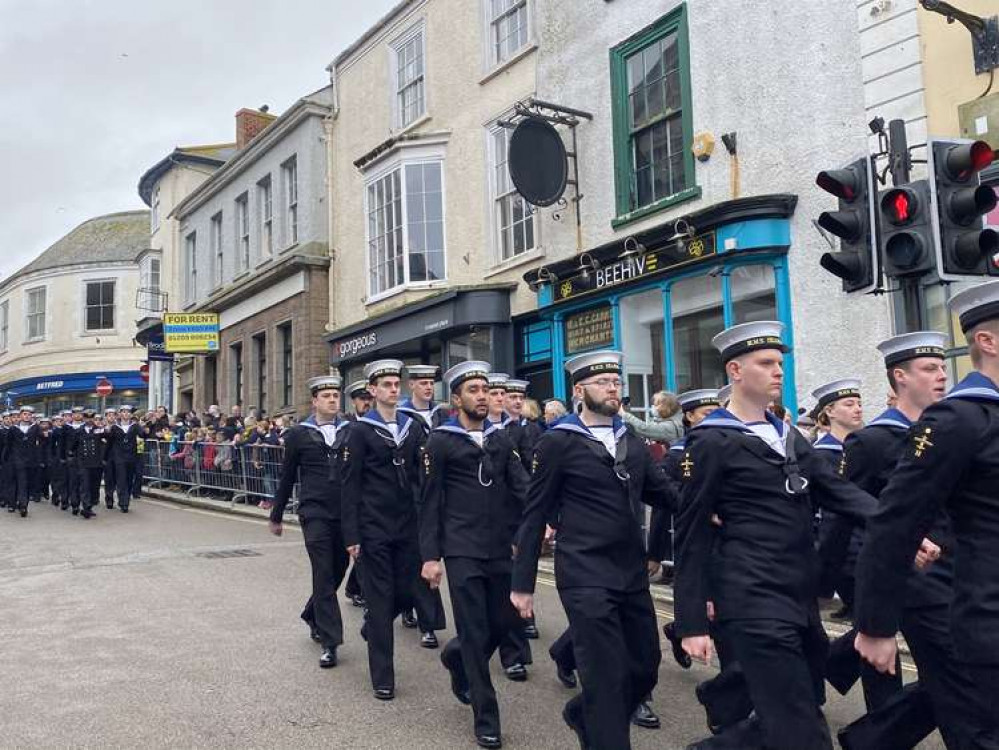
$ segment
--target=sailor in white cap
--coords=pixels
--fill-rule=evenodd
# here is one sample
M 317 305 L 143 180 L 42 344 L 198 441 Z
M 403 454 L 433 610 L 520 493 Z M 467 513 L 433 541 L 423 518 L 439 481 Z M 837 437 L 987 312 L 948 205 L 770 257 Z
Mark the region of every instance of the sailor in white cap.
M 142 429 L 135 418 L 133 405 L 123 405 L 119 407 L 117 422 L 109 427 L 106 434 L 108 445 L 107 461 L 114 464 L 114 473 L 118 506 L 121 513 L 129 513 L 132 496 L 137 496 L 136 487 L 136 473 L 141 471 L 141 456 L 139 452 L 138 441 L 143 438 Z
M 712 343 L 720 351 L 733 391 L 729 407 L 714 411 L 689 433 L 680 466 L 683 484 L 675 587 L 676 629 L 686 652 L 704 662 L 711 656 L 711 627 L 718 627 L 733 659 L 741 664 L 765 745 L 776 750 L 831 749 L 831 739 L 821 711 L 826 638 L 817 607 L 815 571 L 818 563 L 813 541 L 813 502 L 862 519 L 875 510 L 873 498 L 839 478 L 799 432 L 770 413 L 767 407 L 782 394 L 783 382 L 783 325 L 773 320 L 736 325 L 715 336 Z M 716 516 L 723 525 L 726 543 L 718 547 Z M 708 623 L 707 601 L 714 601 L 715 624 Z M 704 571 L 712 569 L 710 590 Z
M 374 408 L 350 426 L 339 458 L 343 480 L 342 500 L 344 541 L 351 556 L 359 561 L 361 581 L 368 607 L 363 632 L 368 644 L 369 669 L 374 695 L 378 700 L 393 700 L 395 688 L 393 620 L 413 607 L 415 580 L 420 574 L 420 559 L 417 536 L 417 512 L 413 489 L 418 484 L 419 458 L 425 435 L 411 417 L 397 410 L 403 365 L 402 361 L 386 359 L 369 363 L 363 370 L 374 399 Z
M 63 451 L 66 462 L 67 488 L 66 493 L 61 503 L 60 508 L 65 511 L 73 507 L 79 507 L 84 494 L 83 481 L 83 475 L 76 449 L 77 434 L 85 426 L 84 415 L 84 407 L 75 405 L 71 410 L 71 417 L 64 427 L 64 440 Z
M 962 689 L 949 703 L 964 721 L 953 729 L 966 737 L 977 732 L 995 742 L 999 731 L 999 558 L 995 554 L 999 541 L 999 281 L 990 281 L 965 290 L 952 297 L 948 303 L 966 338 L 974 370 L 937 403 L 927 406 L 909 431 L 898 464 L 880 495 L 880 508 L 867 524 L 867 540 L 858 565 L 857 647 L 863 657 L 881 671 L 893 671 L 897 659 L 896 631 L 905 628 L 913 556 L 923 549 L 920 540 L 937 529 L 931 524 L 944 513 L 953 520 L 953 539 L 930 569 L 954 556 L 953 600 L 944 613 L 949 614 L 954 652 L 942 655 L 942 660 L 953 658 L 961 673 L 970 678 L 971 696 Z M 929 671 L 926 676 L 943 680 L 943 672 Z M 950 717 L 936 715 L 944 730 Z M 931 690 L 935 712 L 939 695 Z
M 642 504 L 674 506 L 676 497 L 660 468 L 654 464 L 644 442 L 621 421 L 622 357 L 618 351 L 602 350 L 579 355 L 566 362 L 575 397 L 581 400 L 581 413 L 567 416 L 542 436 L 535 452 L 528 504 L 518 537 L 518 555 L 514 565 L 511 599 L 524 618 L 532 614 L 538 559 L 547 521 L 558 519 L 558 560 L 556 584 L 569 621 L 582 691 L 566 705 L 562 716 L 584 746 L 596 750 L 629 748 L 631 716 L 656 685 L 661 656 L 655 614 L 649 590 L 641 521 Z
M 41 430 L 34 421 L 35 409 L 26 405 L 19 408 L 19 418 L 8 434 L 7 459 L 12 464 L 15 486 L 15 504 L 7 506 L 10 513 L 17 509 L 22 517 L 27 517 L 29 500 L 34 500 L 38 491 L 37 476 L 41 458 L 40 453 Z
M 370 410 L 372 402 L 372 397 L 368 387 L 368 383 L 366 379 L 363 379 L 352 382 L 348 387 L 346 392 L 350 399 L 354 411 L 346 417 L 350 421 L 356 421 L 356 419 L 366 414 Z
M 434 365 L 405 365 L 410 397 L 399 401 L 398 411 L 412 417 L 415 425 L 423 430 L 425 440 L 431 429 L 443 423 L 447 417 L 446 405 L 433 402 L 435 386 L 439 379 L 439 368 Z M 402 625 L 408 628 L 419 628 L 421 634 L 420 645 L 425 648 L 434 649 L 439 645 L 435 631 L 446 629 L 446 614 L 439 590 L 430 588 L 422 578 L 418 577 L 414 582 L 414 610 L 403 612 L 401 616 Z M 414 486 L 414 490 L 419 501 L 419 486 Z
M 441 424 L 448 419 L 448 412 L 446 404 L 439 404 L 434 401 L 434 393 L 436 384 L 439 380 L 440 368 L 435 365 L 405 365 L 410 396 L 399 402 L 398 409 L 421 419 L 428 430 Z
M 269 523 L 271 533 L 280 536 L 283 532 L 283 516 L 297 481 L 299 488 L 299 518 L 312 570 L 312 595 L 300 617 L 310 626 L 312 638 L 323 646 L 318 666 L 331 669 L 337 665 L 337 649 L 343 642 L 343 624 L 336 593 L 346 573 L 349 560 L 341 529 L 341 486 L 338 472 L 332 469 L 338 446 L 343 442 L 346 423 L 339 416 L 342 383 L 339 375 L 329 374 L 308 379 L 307 385 L 312 396 L 312 415 L 284 432 L 284 451 L 280 478 L 271 509 Z
M 12 466 L 5 455 L 12 423 L 13 412 L 9 410 L 4 410 L 0 419 L 0 509 L 7 507 L 12 513 L 16 508 L 15 494 L 13 483 L 14 474 Z
M 99 499 L 99 491 L 104 468 L 107 434 L 106 430 L 95 423 L 95 411 L 87 408 L 83 413 L 85 420 L 83 427 L 74 433 L 73 454 L 79 472 L 80 490 L 76 498 L 71 498 L 72 515 L 80 515 L 84 520 L 95 516 L 93 510 Z
M 50 500 L 53 506 L 59 506 L 66 499 L 67 485 L 67 480 L 65 456 L 66 423 L 71 412 L 67 409 L 54 414 L 48 444 L 48 462 L 51 490 Z
M 510 602 L 511 548 L 526 496 L 527 476 L 507 432 L 489 421 L 489 364 L 481 361 L 464 361 L 444 374 L 455 415 L 429 435 L 423 459 L 423 496 L 420 529 L 423 576 L 432 586 L 439 586 L 445 566 L 459 637 L 447 642 L 440 659 L 450 673 L 452 690 L 460 702 L 472 705 L 475 737 L 480 747 L 495 748 L 502 746 L 499 710 L 489 672 L 489 660 L 519 620 Z
M 103 477 L 105 506 L 109 510 L 115 508 L 115 498 L 118 491 L 118 483 L 116 473 L 116 463 L 114 459 L 115 451 L 109 450 L 104 463 L 104 473 Z M 112 429 L 118 422 L 118 411 L 111 406 L 104 409 L 104 426 L 109 440 L 112 435 Z

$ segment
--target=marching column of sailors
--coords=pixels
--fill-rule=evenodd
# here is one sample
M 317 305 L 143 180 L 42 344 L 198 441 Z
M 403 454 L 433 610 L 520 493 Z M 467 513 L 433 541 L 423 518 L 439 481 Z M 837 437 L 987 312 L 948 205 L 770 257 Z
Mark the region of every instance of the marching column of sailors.
M 719 655 L 722 672 L 696 688 L 713 734 L 690 748 L 820 750 L 833 744 L 823 713 L 826 680 L 843 694 L 860 680 L 868 712 L 839 733 L 839 742 L 847 749 L 913 747 L 937 727 L 950 750 L 999 747 L 999 473 L 999 281 L 958 293 L 950 302 L 968 341 L 974 370 L 947 394 L 943 335 L 928 331 L 894 337 L 878 347 L 898 403 L 863 428 L 859 380 L 843 377 L 813 391 L 823 435 L 814 445 L 769 410 L 783 390 L 783 325 L 769 320 L 733 326 L 714 337 L 729 383 L 722 391 L 698 389 L 679 395 L 686 433 L 657 465 L 644 443 L 621 418 L 622 354 L 612 351 L 589 352 L 565 363 L 579 409 L 543 431 L 520 414 L 526 386 L 478 361 L 460 363 L 444 374 L 450 405 L 432 402 L 436 367 L 407 367 L 411 398 L 400 403 L 402 361 L 374 361 L 348 390 L 357 414 L 348 421 L 338 417 L 342 384 L 336 375 L 310 380 L 315 414 L 288 435 L 284 474 L 270 521 L 278 534 L 293 482 L 300 478 L 303 534 L 313 569 L 313 596 L 303 616 L 324 648 L 320 666 L 334 666 L 344 630 L 336 594 L 352 558 L 357 578 L 347 596 L 365 606 L 363 630 L 374 697 L 390 701 L 395 694 L 393 621 L 416 610 L 422 645 L 433 648 L 445 621 L 439 589 L 446 573 L 456 633 L 440 653 L 456 700 L 469 707 L 478 746 L 501 747 L 500 711 L 488 664 L 497 650 L 508 678 L 524 680 L 535 629 L 533 596 L 543 540 L 555 529 L 555 585 L 570 626 L 551 649 L 563 684 L 582 688 L 564 707 L 562 717 L 584 750 L 628 750 L 631 727 L 659 680 L 660 642 L 648 579 L 664 558 L 675 558 L 675 621 L 663 630 L 681 667 Z M 819 598 L 835 591 L 856 617 L 856 628 L 830 646 L 819 613 Z M 901 629 L 920 674 L 918 682 L 902 687 L 895 636 Z M 643 534 L 644 506 L 653 507 L 648 539 Z
M 133 407 L 126 405 L 117 410 L 107 409 L 103 418 L 93 410 L 77 406 L 51 417 L 36 414 L 33 407 L 25 406 L 15 411 L 5 411 L 0 422 L 0 507 L 27 519 L 31 503 L 48 499 L 53 505 L 85 519 L 93 518 L 100 499 L 100 490 L 103 484 L 107 509 L 113 509 L 116 503 L 123 514 L 129 512 L 131 499 L 139 494 L 142 474 L 140 440 L 144 437 L 143 428 L 135 419 Z

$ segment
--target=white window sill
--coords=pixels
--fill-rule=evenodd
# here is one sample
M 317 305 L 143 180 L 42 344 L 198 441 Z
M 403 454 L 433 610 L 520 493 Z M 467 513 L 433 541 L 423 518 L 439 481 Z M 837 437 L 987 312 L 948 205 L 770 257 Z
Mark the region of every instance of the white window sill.
M 396 137 L 403 135 L 424 125 L 432 120 L 430 113 L 425 113 L 412 122 L 405 126 L 401 126 L 393 132 L 393 136 Z
M 23 345 L 29 345 L 43 343 L 47 340 L 46 337 L 37 337 L 39 338 L 27 339 L 23 340 Z
M 102 336 L 116 336 L 118 333 L 117 329 L 108 329 L 104 330 L 91 330 L 83 331 L 78 335 L 82 338 L 94 338 Z
M 372 305 L 380 302 L 408 291 L 424 291 L 448 288 L 449 283 L 445 280 L 431 282 L 406 284 L 398 286 L 384 292 L 369 297 L 364 300 L 364 305 Z
M 491 80 L 537 50 L 537 43 L 531 42 L 526 46 L 509 58 L 493 65 L 483 76 L 479 81 L 479 85 L 483 85 Z
M 522 253 L 492 266 L 485 274 L 483 278 L 487 279 L 512 269 L 543 259 L 546 255 L 544 247 L 538 247 Z

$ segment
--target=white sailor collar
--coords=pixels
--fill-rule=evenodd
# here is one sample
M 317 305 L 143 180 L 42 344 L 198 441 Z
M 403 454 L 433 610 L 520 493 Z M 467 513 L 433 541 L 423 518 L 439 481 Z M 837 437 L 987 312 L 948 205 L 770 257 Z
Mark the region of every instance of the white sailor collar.
M 977 371 L 971 373 L 955 386 L 945 398 L 949 399 L 999 401 L 999 388 L 990 378 Z
M 582 421 L 577 414 L 571 414 L 564 417 L 550 429 L 555 430 L 563 430 L 580 434 L 589 439 L 597 442 L 604 443 Z M 615 438 L 615 442 L 619 442 L 621 438 L 627 431 L 627 426 L 619 416 L 615 415 L 612 422 L 612 426 Z
M 705 429 L 709 428 L 720 429 L 732 429 L 747 434 L 755 434 L 748 424 L 744 422 L 725 408 L 719 408 L 707 415 L 703 421 L 691 429 Z M 789 427 L 785 423 L 767 410 L 765 414 L 766 421 L 774 427 L 781 440 L 786 439 Z
M 477 447 L 480 447 L 470 433 L 460 422 L 456 415 L 446 422 L 433 429 L 434 432 L 444 432 L 454 434 L 461 436 L 469 441 Z M 501 427 L 491 422 L 486 418 L 483 423 L 483 444 L 488 436 L 500 430 Z
M 893 407 L 888 409 L 873 420 L 866 426 L 870 427 L 879 426 L 902 430 L 907 430 L 911 428 L 913 423 L 906 415 L 896 408 Z
M 839 452 L 843 451 L 843 444 L 840 440 L 830 433 L 826 432 L 813 445 L 814 449 L 825 450 L 829 450 Z
M 367 413 L 358 419 L 358 423 L 365 423 L 370 425 L 376 429 L 380 434 L 394 441 L 397 446 L 402 444 L 406 438 L 413 422 L 413 418 L 407 414 L 397 409 L 395 423 L 398 428 L 396 436 L 389 430 L 388 425 L 376 409 L 372 409 Z

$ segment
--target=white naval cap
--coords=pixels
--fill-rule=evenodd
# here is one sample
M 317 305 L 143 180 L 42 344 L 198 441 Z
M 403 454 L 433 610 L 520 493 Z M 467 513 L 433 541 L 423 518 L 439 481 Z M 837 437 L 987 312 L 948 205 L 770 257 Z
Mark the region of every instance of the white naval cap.
M 458 364 L 450 368 L 444 375 L 444 380 L 450 392 L 455 393 L 464 382 L 474 379 L 482 379 L 488 382 L 490 377 L 491 365 L 485 361 L 469 360 Z
M 339 375 L 333 374 L 326 374 L 328 375 L 317 376 L 309 379 L 306 384 L 313 396 L 323 390 L 340 390 L 342 383 L 342 379 Z
M 722 407 L 726 406 L 731 399 L 733 387 L 732 384 L 727 384 L 718 390 L 718 396 L 719 402 Z
M 578 355 L 565 362 L 565 369 L 569 372 L 573 385 L 595 375 L 608 373 L 621 374 L 623 356 L 621 352 L 613 350 L 599 350 Z
M 51 423 L 51 418 L 46 415 L 38 415 L 37 420 L 39 422 L 47 422 Z
M 436 365 L 424 365 L 406 365 L 405 368 L 407 375 L 410 380 L 423 379 L 432 379 L 437 380 L 439 369 Z
M 712 345 L 720 352 L 725 363 L 744 354 L 754 351 L 766 349 L 774 349 L 787 353 L 788 348 L 781 339 L 784 329 L 784 324 L 778 321 L 759 321 L 736 325 L 724 330 L 712 338 Z
M 370 393 L 367 389 L 368 384 L 367 380 L 362 380 L 353 381 L 348 387 L 348 393 L 351 398 L 356 398 L 366 396 L 370 397 Z
M 74 406 L 71 411 L 71 413 L 83 413 L 85 409 L 81 406 Z
M 508 379 L 506 382 L 506 390 L 511 393 L 526 393 L 529 386 L 529 382 L 524 380 L 512 379 Z
M 104 415 L 111 414 L 115 414 L 117 410 L 113 407 L 109 407 L 104 410 Z
M 703 406 L 711 405 L 720 406 L 719 393 L 718 389 L 697 389 L 681 393 L 677 398 L 681 408 L 685 412 L 692 411 Z
M 816 411 L 821 410 L 835 401 L 846 398 L 860 398 L 862 382 L 858 379 L 840 379 L 823 385 L 812 391 L 812 396 L 817 400 Z
M 29 405 L 19 407 L 18 411 L 22 413 L 27 412 L 34 414 L 35 412 L 35 408 Z
M 963 334 L 967 332 L 984 321 L 999 319 L 999 279 L 979 284 L 957 293 L 948 300 L 948 304 L 953 314 L 958 315 Z
M 506 390 L 509 377 L 508 373 L 496 372 L 491 372 L 488 376 L 488 382 L 490 389 L 501 389 Z
M 884 358 L 886 367 L 890 368 L 907 361 L 924 357 L 944 358 L 947 344 L 947 335 L 933 331 L 921 331 L 898 335 L 878 344 L 877 348 Z
M 363 373 L 365 378 L 371 383 L 375 382 L 379 377 L 392 376 L 400 377 L 403 369 L 404 363 L 396 359 L 382 359 L 367 364 L 364 368 Z

